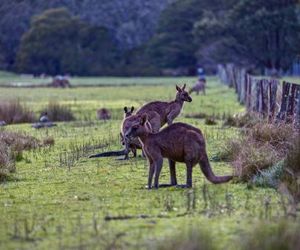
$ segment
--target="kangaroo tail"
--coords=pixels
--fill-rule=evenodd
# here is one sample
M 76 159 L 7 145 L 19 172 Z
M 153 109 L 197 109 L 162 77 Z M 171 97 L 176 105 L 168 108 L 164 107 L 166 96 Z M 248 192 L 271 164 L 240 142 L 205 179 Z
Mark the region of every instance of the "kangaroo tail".
M 232 176 L 216 176 L 213 172 L 210 165 L 206 152 L 204 156 L 203 154 L 202 157 L 200 161 L 200 167 L 203 173 L 208 180 L 213 183 L 216 184 L 224 183 L 229 181 L 234 177 Z
M 97 154 L 91 155 L 90 154 L 89 158 L 107 157 L 114 156 L 120 156 L 125 155 L 127 154 L 127 150 L 125 149 L 118 151 L 110 151 Z

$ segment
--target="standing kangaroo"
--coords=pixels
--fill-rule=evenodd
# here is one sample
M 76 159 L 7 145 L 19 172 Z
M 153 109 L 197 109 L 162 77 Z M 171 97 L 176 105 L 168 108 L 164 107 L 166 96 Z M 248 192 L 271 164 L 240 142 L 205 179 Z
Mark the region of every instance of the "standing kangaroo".
M 134 124 L 132 126 L 127 134 L 127 137 L 138 137 L 142 144 L 144 152 L 149 162 L 148 188 L 151 189 L 153 176 L 155 173 L 154 184 L 154 188 L 159 188 L 159 178 L 163 163 L 163 158 L 169 158 L 170 176 L 171 181 L 170 186 L 177 185 L 175 162 L 185 162 L 187 170 L 186 184 L 184 187 L 192 188 L 192 168 L 199 162 L 202 171 L 206 178 L 212 183 L 217 184 L 227 182 L 232 179 L 233 176 L 215 176 L 211 168 L 206 151 L 205 140 L 200 130 L 190 125 L 183 123 L 175 123 L 165 128 L 157 133 L 152 133 L 146 125 L 148 119 L 146 113 L 140 117 L 140 120 Z
M 197 95 L 199 95 L 199 92 L 203 92 L 204 96 L 206 93 L 205 91 L 206 87 L 206 81 L 204 80 L 198 80 L 196 84 L 189 90 L 189 94 L 193 93 L 191 92 L 196 92 Z
M 129 158 L 128 157 L 129 149 L 132 143 L 132 139 L 126 136 L 133 123 L 134 124 L 140 120 L 140 115 L 147 114 L 148 118 L 148 122 L 150 123 L 153 133 L 157 133 L 164 124 L 172 125 L 174 119 L 179 115 L 182 109 L 185 102 L 192 102 L 192 98 L 190 97 L 187 91 L 185 91 L 186 84 L 184 84 L 182 88 L 176 85 L 176 89 L 177 91 L 176 96 L 174 101 L 168 102 L 156 101 L 148 103 L 141 107 L 135 114 L 131 115 L 124 119 L 121 125 L 121 138 L 124 138 L 125 149 L 121 151 L 117 151 L 107 152 L 90 156 L 90 158 L 99 157 L 114 156 L 125 155 L 125 159 Z M 137 148 L 141 148 L 140 144 Z

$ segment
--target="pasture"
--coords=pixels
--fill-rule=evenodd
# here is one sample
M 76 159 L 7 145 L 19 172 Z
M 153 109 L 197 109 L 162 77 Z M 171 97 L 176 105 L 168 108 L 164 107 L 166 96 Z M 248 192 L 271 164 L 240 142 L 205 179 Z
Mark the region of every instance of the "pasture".
M 238 249 L 241 235 L 246 234 L 262 220 L 274 225 L 286 212 L 285 199 L 273 189 L 253 187 L 248 184 L 234 181 L 220 185 L 213 185 L 205 179 L 198 166 L 194 168 L 193 189 L 165 188 L 150 191 L 145 188 L 147 182 L 148 164 L 141 156 L 141 151 L 138 152 L 139 157 L 123 161 L 114 157 L 108 158 L 88 159 L 87 156 L 93 153 L 120 148 L 119 134 L 124 106 L 140 107 L 143 103 L 153 100 L 172 100 L 175 95 L 175 84 L 187 83 L 190 88 L 196 78 L 94 78 L 90 79 L 76 78 L 71 82 L 76 87 L 68 89 L 36 88 L 0 88 L 0 100 L 18 99 L 37 114 L 51 101 L 69 106 L 76 117 L 76 121 L 65 123 L 61 122 L 55 128 L 35 130 L 29 124 L 11 125 L 3 129 L 22 132 L 38 138 L 52 137 L 55 141 L 54 146 L 23 152 L 23 159 L 17 162 L 17 170 L 9 179 L 0 184 L 0 249 L 156 249 L 155 242 L 177 235 L 191 227 L 197 227 L 208 231 L 218 249 Z M 237 102 L 234 90 L 220 84 L 216 78 L 212 77 L 208 79 L 207 95 L 192 95 L 194 102 L 185 104 L 182 114 L 175 120 L 189 123 L 201 129 L 205 135 L 208 153 L 214 173 L 221 175 L 232 174 L 230 163 L 214 161 L 214 156 L 220 150 L 226 139 L 240 136 L 238 128 L 223 128 L 221 117 L 245 111 Z M 96 121 L 96 110 L 102 107 L 108 108 L 112 113 L 112 119 L 108 121 Z M 217 125 L 207 126 L 203 119 L 189 118 L 200 113 L 217 116 Z M 185 183 L 185 166 L 177 164 L 178 183 Z M 165 159 L 160 183 L 169 183 L 168 167 Z M 6 84 L 12 75 L 2 75 L 1 84 Z M 84 83 L 95 87 L 83 87 Z

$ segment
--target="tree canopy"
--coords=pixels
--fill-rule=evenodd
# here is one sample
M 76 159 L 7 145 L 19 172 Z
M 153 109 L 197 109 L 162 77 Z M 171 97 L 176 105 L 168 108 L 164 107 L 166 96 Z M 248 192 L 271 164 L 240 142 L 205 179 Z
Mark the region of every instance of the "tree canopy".
M 17 56 L 17 69 L 21 72 L 27 72 L 37 74 L 43 73 L 52 74 L 63 74 L 67 73 L 85 75 L 100 74 L 110 74 L 114 67 L 117 49 L 107 29 L 102 27 L 93 27 L 83 22 L 78 18 L 73 16 L 64 8 L 51 9 L 33 18 L 29 29 L 22 37 L 20 47 Z
M 14 69 L 21 72 L 38 74 L 42 73 L 53 74 L 67 73 L 81 75 L 149 75 L 177 71 L 183 73 L 193 73 L 197 65 L 201 65 L 211 72 L 216 68 L 216 64 L 231 62 L 258 70 L 273 69 L 284 72 L 291 66 L 292 62 L 300 53 L 300 3 L 296 0 L 165 0 L 110 0 L 100 1 L 90 0 L 38 1 L 26 0 L 22 1 L 12 0 L 2 0 L 0 6 L 0 69 Z M 15 22 L 16 15 L 19 21 Z

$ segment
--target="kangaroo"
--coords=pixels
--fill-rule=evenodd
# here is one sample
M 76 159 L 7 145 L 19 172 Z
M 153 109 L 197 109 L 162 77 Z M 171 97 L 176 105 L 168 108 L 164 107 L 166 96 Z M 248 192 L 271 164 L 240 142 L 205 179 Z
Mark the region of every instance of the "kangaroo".
M 196 92 L 197 95 L 199 95 L 199 92 L 203 92 L 204 96 L 206 94 L 205 91 L 206 85 L 206 81 L 204 80 L 198 80 L 196 84 L 189 90 L 189 94 L 193 93 L 191 92 Z
M 192 168 L 198 163 L 200 164 L 200 168 L 207 179 L 211 182 L 215 184 L 223 183 L 227 182 L 233 178 L 233 176 L 215 176 L 211 168 L 206 151 L 205 140 L 200 129 L 184 123 L 175 123 L 165 128 L 157 133 L 152 133 L 146 124 L 148 120 L 147 114 L 141 116 L 139 121 L 133 124 L 126 136 L 129 137 L 138 137 L 143 147 L 143 149 L 149 162 L 148 188 L 151 189 L 153 176 L 155 173 L 154 182 L 154 188 L 159 188 L 159 178 L 163 163 L 163 158 L 168 158 L 169 160 L 170 176 L 171 182 L 169 186 L 177 185 L 175 162 L 183 162 L 186 164 L 187 172 L 186 184 L 182 187 L 192 187 Z
M 138 140 L 136 139 L 129 141 L 131 142 L 126 143 L 125 138 L 122 132 L 121 133 L 120 131 L 120 139 L 121 143 L 123 146 L 127 146 L 124 160 L 129 158 L 128 156 L 131 150 L 131 153 L 132 151 L 134 157 L 138 156 L 137 155 L 137 149 L 142 149 L 142 147 Z M 133 115 L 134 107 L 133 105 L 130 110 L 125 106 L 124 109 L 124 119 L 125 119 Z M 122 127 L 121 125 L 121 130 L 122 131 Z
M 134 110 L 134 106 L 131 107 L 130 112 L 126 106 L 124 108 L 124 119 L 132 115 Z
M 141 115 L 150 111 L 154 111 L 155 112 L 159 115 L 160 119 L 160 127 L 161 127 L 165 124 L 171 125 L 173 121 L 180 113 L 183 107 L 185 101 L 186 102 L 192 102 L 192 98 L 189 96 L 188 92 L 185 91 L 186 84 L 181 88 L 176 85 L 176 89 L 177 91 L 176 96 L 174 101 L 168 102 L 156 101 L 148 103 L 141 107 L 136 113 L 136 115 Z M 151 122 L 151 117 L 149 117 L 149 121 Z M 152 128 L 155 129 L 155 127 Z
M 102 109 L 97 110 L 97 118 L 100 120 L 107 120 L 111 119 L 111 115 L 109 110 L 105 108 L 100 108 Z
M 121 151 L 118 151 L 108 152 L 90 156 L 91 158 L 95 157 L 114 156 L 125 155 L 125 159 L 128 159 L 128 155 L 130 147 L 130 144 L 134 143 L 137 147 L 135 148 L 142 148 L 142 147 L 137 139 L 133 142 L 133 139 L 126 137 L 126 135 L 133 124 L 140 120 L 140 116 L 144 114 L 148 114 L 148 122 L 150 123 L 153 133 L 157 133 L 163 125 L 168 124 L 168 125 L 172 124 L 173 120 L 179 115 L 182 109 L 185 102 L 192 102 L 192 99 L 189 95 L 187 91 L 185 91 L 186 84 L 184 84 L 182 88 L 176 85 L 177 93 L 174 101 L 168 102 L 157 101 L 151 102 L 146 104 L 136 111 L 136 113 L 124 119 L 121 125 L 121 138 L 125 138 L 123 140 L 125 145 L 125 149 Z

